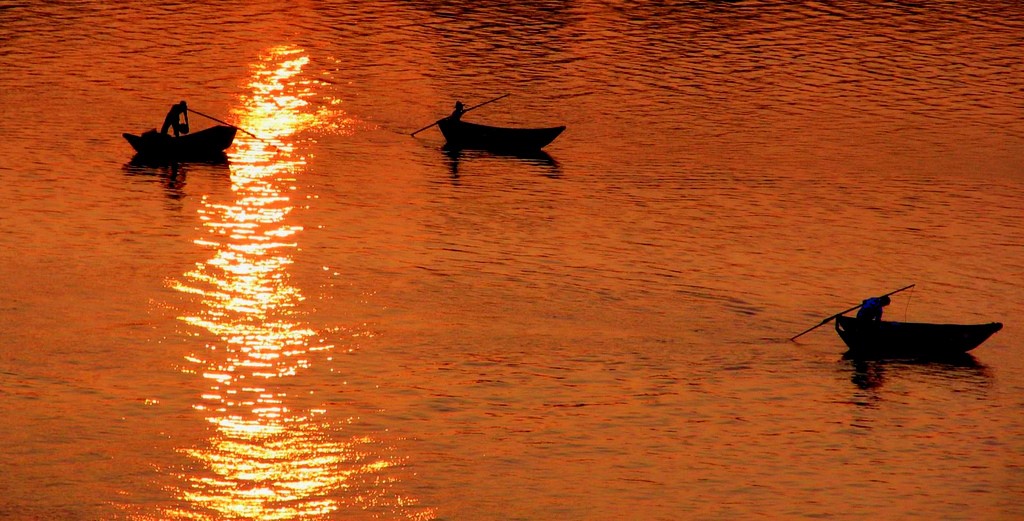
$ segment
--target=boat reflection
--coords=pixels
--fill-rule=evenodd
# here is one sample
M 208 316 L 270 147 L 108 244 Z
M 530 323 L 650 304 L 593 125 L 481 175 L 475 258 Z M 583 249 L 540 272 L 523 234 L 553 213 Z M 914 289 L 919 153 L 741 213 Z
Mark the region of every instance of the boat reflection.
M 226 155 L 222 160 L 184 163 L 170 162 L 156 162 L 136 155 L 132 160 L 122 166 L 122 170 L 126 176 L 142 179 L 148 179 L 157 180 L 165 189 L 165 195 L 171 199 L 181 199 L 185 197 L 184 190 L 189 172 L 207 171 L 225 175 L 230 174 L 229 165 Z
M 851 381 L 859 388 L 863 390 L 868 390 L 881 387 L 885 380 L 884 367 L 881 363 L 875 362 L 869 362 L 861 360 L 853 360 L 852 365 L 853 369 L 851 377 Z
M 988 368 L 971 355 L 965 353 L 958 356 L 934 360 L 868 360 L 844 357 L 844 361 L 849 364 L 851 382 L 861 390 L 880 389 L 891 375 L 917 375 L 962 383 L 983 383 L 989 379 Z
M 178 168 L 183 165 L 193 164 L 212 165 L 228 165 L 229 161 L 229 156 L 225 153 L 219 153 L 200 160 L 176 161 L 168 159 L 136 154 L 132 157 L 128 164 L 137 167 L 145 167 L 158 168 L 162 167 L 173 168 Z
M 524 152 L 506 153 L 472 149 L 452 148 L 446 146 L 441 148 L 449 163 L 450 175 L 453 181 L 458 180 L 460 174 L 459 169 L 462 162 L 466 160 L 472 161 L 477 159 L 494 158 L 501 160 L 516 161 L 529 165 L 539 167 L 546 177 L 555 178 L 561 177 L 561 168 L 558 162 L 546 152 L 542 150 Z
M 149 165 L 137 164 L 129 162 L 124 165 L 122 169 L 127 176 L 159 180 L 160 184 L 164 186 L 167 197 L 171 199 L 181 199 L 185 197 L 184 189 L 186 182 L 186 177 L 185 173 L 177 164 L 165 165 Z
M 195 308 L 179 318 L 213 340 L 189 355 L 185 372 L 201 379 L 204 392 L 194 407 L 211 426 L 206 444 L 178 449 L 188 462 L 173 474 L 175 504 L 161 512 L 160 518 L 209 520 L 232 519 L 333 519 L 351 509 L 365 511 L 386 510 L 391 517 L 432 519 L 431 511 L 414 507 L 414 501 L 386 491 L 398 481 L 386 474 L 397 459 L 366 449 L 376 443 L 366 435 L 343 437 L 345 419 L 333 419 L 303 376 L 327 361 L 331 346 L 308 324 L 302 291 L 291 283 L 290 269 L 303 227 L 294 222 L 296 174 L 302 171 L 306 159 L 297 151 L 295 134 L 316 124 L 321 115 L 307 111 L 302 99 L 311 85 L 299 79 L 307 59 L 299 49 L 276 49 L 254 70 L 253 93 L 243 104 L 239 125 L 257 130 L 274 141 L 240 138 L 231 156 L 231 200 L 220 202 L 207 196 L 200 209 L 201 237 L 195 242 L 211 254 L 171 286 L 197 300 Z

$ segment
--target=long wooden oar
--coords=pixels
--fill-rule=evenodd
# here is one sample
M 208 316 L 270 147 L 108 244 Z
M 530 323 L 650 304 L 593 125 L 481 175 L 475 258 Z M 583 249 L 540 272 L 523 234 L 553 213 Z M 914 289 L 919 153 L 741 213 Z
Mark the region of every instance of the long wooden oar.
M 213 117 L 193 109 L 189 107 L 188 111 L 216 122 L 236 129 L 243 132 L 260 141 L 273 146 L 277 146 L 263 138 L 252 133 L 242 128 Z
M 511 94 L 509 93 L 503 95 L 471 107 L 463 110 L 463 113 L 465 113 L 488 104 L 499 100 L 509 96 Z M 428 129 L 436 125 L 445 118 L 440 119 L 431 124 L 413 132 L 409 135 L 414 136 L 420 132 Z
M 797 338 L 831 321 L 837 317 L 862 307 L 863 303 L 862 303 L 848 309 L 830 316 L 821 321 L 820 323 L 798 334 L 788 340 L 793 341 Z M 904 287 L 881 296 L 878 298 L 889 296 L 914 287 L 917 284 L 911 284 L 911 285 Z

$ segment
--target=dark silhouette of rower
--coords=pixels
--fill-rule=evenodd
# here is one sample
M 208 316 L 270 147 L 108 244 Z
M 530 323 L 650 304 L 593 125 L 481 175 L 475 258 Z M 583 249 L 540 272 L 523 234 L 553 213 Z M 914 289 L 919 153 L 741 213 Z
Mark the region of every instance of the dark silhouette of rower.
M 862 319 L 880 321 L 882 316 L 883 308 L 891 303 L 890 297 L 886 296 L 874 297 L 864 300 L 855 318 Z
M 465 112 L 463 103 L 460 101 L 456 101 L 454 110 L 452 114 L 447 118 L 453 121 L 459 121 L 461 117 Z
M 173 128 L 174 136 L 177 137 L 181 134 L 189 134 L 188 111 L 186 102 L 184 100 L 179 103 L 172 106 L 164 120 L 160 133 L 165 135 L 168 134 L 168 130 Z

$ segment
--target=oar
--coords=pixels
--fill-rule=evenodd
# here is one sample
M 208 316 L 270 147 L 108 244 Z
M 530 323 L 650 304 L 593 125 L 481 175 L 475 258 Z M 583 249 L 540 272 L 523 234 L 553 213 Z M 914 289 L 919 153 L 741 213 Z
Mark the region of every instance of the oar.
M 854 306 L 848 309 L 830 316 L 821 321 L 820 323 L 790 338 L 790 341 L 794 341 L 797 338 L 821 326 L 826 324 L 837 317 L 857 309 L 863 305 L 863 303 Z M 915 286 L 915 284 L 911 284 L 911 285 L 904 287 L 881 296 L 882 297 L 886 297 L 903 291 L 911 288 Z
M 193 113 L 211 120 L 236 129 L 255 138 L 256 139 L 270 145 L 275 146 L 274 144 L 244 129 L 208 115 L 190 108 L 189 107 L 189 112 Z
M 511 94 L 509 93 L 503 95 L 471 107 L 463 110 L 463 113 L 465 113 L 488 104 L 499 100 L 509 96 Z M 435 122 L 411 133 L 410 135 L 413 136 L 420 132 L 428 129 L 436 125 L 446 118 L 443 118 Z

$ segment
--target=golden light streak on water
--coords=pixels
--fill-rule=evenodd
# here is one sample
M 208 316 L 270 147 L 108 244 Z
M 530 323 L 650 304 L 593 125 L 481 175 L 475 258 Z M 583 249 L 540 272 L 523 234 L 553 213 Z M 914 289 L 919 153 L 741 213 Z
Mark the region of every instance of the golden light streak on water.
M 200 312 L 178 317 L 184 322 L 212 333 L 218 340 L 185 358 L 193 366 L 185 371 L 205 380 L 207 389 L 195 407 L 213 427 L 208 446 L 180 448 L 180 452 L 197 465 L 177 475 L 180 486 L 174 493 L 184 506 L 168 509 L 163 516 L 178 519 L 257 519 L 261 520 L 324 519 L 343 508 L 387 508 L 386 493 L 346 495 L 354 474 L 378 474 L 392 466 L 392 462 L 369 455 L 357 447 L 376 443 L 362 436 L 349 440 L 339 438 L 323 407 L 295 407 L 294 386 L 285 391 L 281 382 L 309 368 L 317 352 L 330 349 L 305 322 L 298 308 L 305 298 L 300 289 L 289 284 L 289 271 L 302 229 L 291 217 L 296 207 L 290 194 L 305 164 L 295 134 L 325 124 L 336 128 L 349 124 L 332 109 L 314 109 L 305 99 L 315 94 L 316 82 L 302 80 L 303 69 L 310 61 L 299 48 L 276 48 L 254 66 L 251 93 L 236 112 L 241 127 L 261 137 L 257 139 L 240 133 L 230 156 L 234 201 L 218 204 L 205 197 L 199 213 L 203 234 L 195 243 L 212 255 L 171 286 L 201 301 Z M 421 509 L 408 515 L 422 520 L 433 517 Z M 403 498 L 397 508 L 416 503 Z M 393 479 L 377 479 L 384 486 Z

